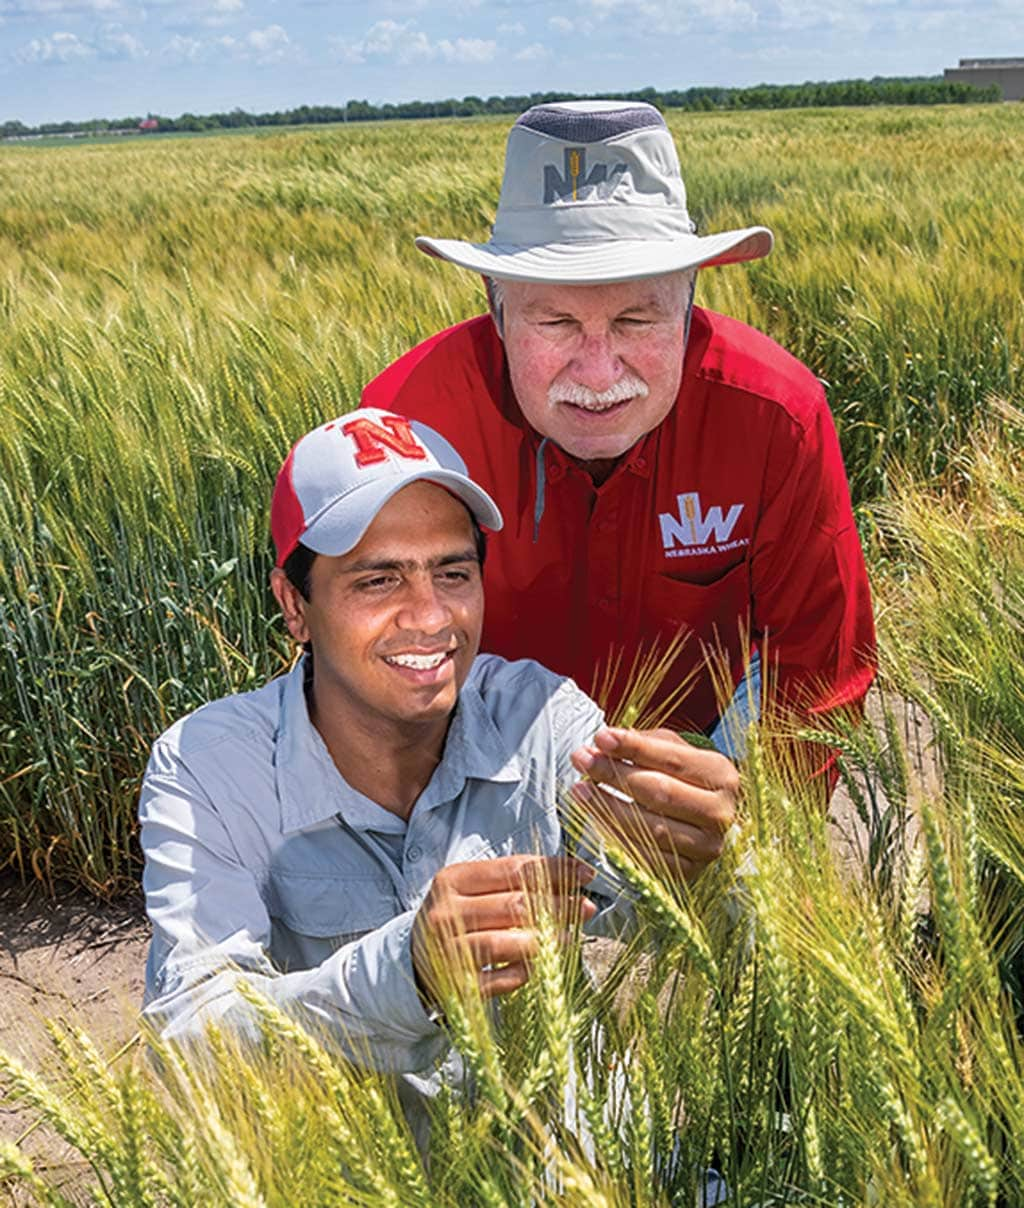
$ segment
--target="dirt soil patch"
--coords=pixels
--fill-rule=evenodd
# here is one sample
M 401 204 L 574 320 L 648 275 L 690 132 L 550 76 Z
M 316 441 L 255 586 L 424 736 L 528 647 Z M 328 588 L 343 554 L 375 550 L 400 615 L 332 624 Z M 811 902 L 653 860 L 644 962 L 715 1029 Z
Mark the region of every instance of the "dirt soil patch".
M 51 1052 L 45 1025 L 47 1018 L 74 1024 L 89 1034 L 105 1055 L 113 1055 L 133 1036 L 144 985 L 144 968 L 149 935 L 141 894 L 107 905 L 83 894 L 69 893 L 52 900 L 41 886 L 24 886 L 16 877 L 0 874 L 0 1049 L 36 1070 L 46 1065 Z M 81 1158 L 43 1129 L 35 1128 L 36 1113 L 15 1105 L 0 1094 L 0 1139 L 22 1142 L 23 1151 L 71 1194 L 84 1174 Z M 19 1203 L 0 1185 L 0 1203 Z

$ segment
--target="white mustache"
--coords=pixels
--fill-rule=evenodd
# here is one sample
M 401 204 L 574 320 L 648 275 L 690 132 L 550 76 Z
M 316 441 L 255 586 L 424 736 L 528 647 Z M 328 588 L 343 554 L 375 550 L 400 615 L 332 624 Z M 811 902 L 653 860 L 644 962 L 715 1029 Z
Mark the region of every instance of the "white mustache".
M 636 375 L 627 373 L 606 390 L 596 391 L 580 383 L 572 381 L 554 384 L 549 388 L 548 399 L 549 404 L 566 403 L 587 408 L 607 407 L 631 398 L 645 398 L 649 392 L 648 384 Z

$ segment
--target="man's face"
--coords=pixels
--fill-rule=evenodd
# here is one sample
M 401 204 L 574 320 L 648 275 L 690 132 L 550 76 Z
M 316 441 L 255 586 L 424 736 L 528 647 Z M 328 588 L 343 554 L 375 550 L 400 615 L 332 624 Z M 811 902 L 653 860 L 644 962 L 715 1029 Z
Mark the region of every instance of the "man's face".
M 311 641 L 314 652 L 314 705 L 344 714 L 354 710 L 362 726 L 411 727 L 446 725 L 479 647 L 483 613 L 483 590 L 470 515 L 466 507 L 441 487 L 417 481 L 401 489 L 380 511 L 355 549 L 341 556 L 317 556 L 311 568 L 309 601 L 281 582 L 284 572 L 276 572 L 272 583 L 292 635 L 300 642 Z
M 640 281 L 582 286 L 503 281 L 503 337 L 513 390 L 525 418 L 538 433 L 553 440 L 571 455 L 590 462 L 618 458 L 665 417 L 675 402 L 681 378 L 687 311 L 692 289 L 693 273 L 674 273 Z

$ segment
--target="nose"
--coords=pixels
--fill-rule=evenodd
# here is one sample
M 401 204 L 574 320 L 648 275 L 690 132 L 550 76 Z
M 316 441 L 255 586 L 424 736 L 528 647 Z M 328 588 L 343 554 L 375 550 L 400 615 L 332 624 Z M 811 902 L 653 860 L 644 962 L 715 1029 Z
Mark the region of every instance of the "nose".
M 570 369 L 573 380 L 597 392 L 607 390 L 616 383 L 623 374 L 624 368 L 622 361 L 613 348 L 609 333 L 592 333 L 583 335 L 581 343 L 570 365 Z
M 396 618 L 399 626 L 404 629 L 426 635 L 436 634 L 451 625 L 452 614 L 431 573 L 411 575 L 406 585 L 405 596 Z

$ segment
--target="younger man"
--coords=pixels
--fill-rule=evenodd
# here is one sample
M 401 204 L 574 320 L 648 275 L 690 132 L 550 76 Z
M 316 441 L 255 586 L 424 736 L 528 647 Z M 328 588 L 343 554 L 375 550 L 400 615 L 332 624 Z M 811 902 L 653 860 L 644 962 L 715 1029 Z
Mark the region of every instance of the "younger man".
M 351 1058 L 406 1077 L 413 1089 L 430 1093 L 430 1081 L 415 1077 L 444 1057 L 449 1044 L 429 1005 L 438 959 L 469 959 L 487 996 L 505 994 L 528 980 L 535 941 L 524 913 L 524 869 L 541 861 L 550 880 L 558 917 L 606 929 L 629 918 L 628 904 L 604 875 L 565 854 L 557 804 L 568 785 L 586 802 L 601 798 L 615 825 L 649 840 L 652 859 L 691 877 L 717 856 L 734 812 L 738 776 L 723 755 L 690 747 L 670 732 L 605 729 L 600 709 L 572 683 L 536 665 L 477 654 L 483 617 L 483 527 L 500 529 L 502 516 L 445 439 L 423 425 L 381 411 L 365 410 L 318 427 L 295 444 L 278 476 L 271 511 L 277 563 L 270 582 L 290 633 L 307 651 L 291 672 L 252 692 L 215 701 L 173 725 L 154 745 L 141 796 L 144 887 L 154 934 L 147 970 L 145 1015 L 169 1038 L 197 1037 L 210 1020 L 242 1033 L 256 1032 L 256 1016 L 237 988 L 241 977 L 310 1027 L 332 1033 Z M 610 798 L 599 785 L 613 784 L 633 800 Z M 578 890 L 586 883 L 591 900 L 579 905 Z

